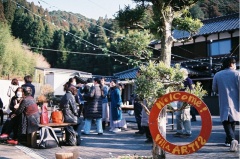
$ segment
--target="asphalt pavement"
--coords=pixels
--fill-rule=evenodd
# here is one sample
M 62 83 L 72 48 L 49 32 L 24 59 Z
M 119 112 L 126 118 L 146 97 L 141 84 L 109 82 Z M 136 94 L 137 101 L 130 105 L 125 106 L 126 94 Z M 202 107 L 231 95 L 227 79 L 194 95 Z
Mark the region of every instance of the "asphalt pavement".
M 119 158 L 142 158 L 146 158 L 151 156 L 152 144 L 144 142 L 146 139 L 144 135 L 135 135 L 136 130 L 137 126 L 135 121 L 134 116 L 129 116 L 126 112 L 123 115 L 127 122 L 128 129 L 117 133 L 109 132 L 109 128 L 107 127 L 103 135 L 98 135 L 96 132 L 96 126 L 92 124 L 91 135 L 82 135 L 82 142 L 81 146 L 64 146 L 56 148 L 50 149 L 37 149 L 29 148 L 25 146 L 21 145 L 12 146 L 4 144 L 0 144 L 0 159 L 55 159 L 55 153 L 64 152 L 70 152 L 74 153 L 75 157 L 78 157 L 82 159 L 103 159 L 110 158 L 108 159 Z M 222 125 L 219 119 L 219 116 L 212 116 L 213 126 L 211 135 L 209 139 L 205 145 L 201 149 L 194 153 L 187 155 L 174 155 L 167 152 L 165 157 L 168 159 L 194 159 L 192 158 L 201 159 L 219 159 L 223 159 L 234 158 L 238 159 L 240 155 L 239 148 L 237 152 L 229 152 L 229 147 L 224 146 L 225 137 L 225 133 Z M 188 138 L 173 137 L 173 134 L 176 133 L 176 125 L 173 131 L 171 127 L 167 127 L 167 140 L 173 143 L 178 145 L 190 143 L 192 141 L 197 137 L 200 131 L 201 127 L 201 121 L 200 116 L 197 116 L 197 121 L 192 123 L 192 136 Z M 239 142 L 239 125 L 236 125 L 236 137 Z M 170 123 L 171 117 L 169 114 L 168 119 Z

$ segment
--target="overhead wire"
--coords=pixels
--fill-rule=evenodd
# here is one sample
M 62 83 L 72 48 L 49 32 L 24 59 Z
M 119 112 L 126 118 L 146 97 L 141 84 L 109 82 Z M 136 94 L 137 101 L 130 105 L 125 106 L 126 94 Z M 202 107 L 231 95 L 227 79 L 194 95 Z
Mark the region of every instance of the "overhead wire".
M 95 24 L 91 22 L 91 24 L 96 25 L 98 27 L 103 28 L 103 29 L 111 32 L 112 33 L 117 34 L 117 33 L 111 30 L 99 25 Z M 81 19 L 87 22 L 89 22 L 89 21 L 85 19 L 80 17 L 77 15 L 73 13 L 68 13 L 71 15 L 76 16 L 76 17 Z M 176 56 L 183 59 L 187 59 L 192 60 L 189 58 L 178 55 L 173 54 L 171 55 Z M 43 0 L 39 0 L 46 4 L 50 6 L 53 6 L 52 5 L 48 3 Z M 159 50 L 155 48 L 150 46 L 145 46 L 148 47 L 154 50 Z M 59 10 L 61 10 L 61 9 L 55 6 L 52 7 L 54 7 Z M 184 50 L 186 51 L 190 53 L 191 53 L 191 52 L 185 49 Z M 114 53 L 110 51 L 110 50 L 108 51 L 112 53 Z M 180 49 L 184 49 L 182 48 L 180 47 Z
M 111 30 L 104 27 L 91 22 L 73 13 L 69 12 L 69 14 L 74 16 L 85 21 L 97 26 L 98 27 L 103 28 L 105 30 L 110 32 L 114 34 L 118 34 L 117 33 Z M 53 6 L 45 1 L 43 0 L 39 0 L 42 2 L 59 10 L 61 10 L 61 9 L 55 6 Z M 151 48 L 155 50 L 158 50 L 156 48 L 149 46 L 145 46 Z M 181 58 L 185 59 L 187 57 L 183 57 Z M 182 57 L 181 56 L 178 55 L 178 57 Z
M 88 44 L 93 46 L 95 50 L 96 47 L 97 48 L 102 50 L 103 48 L 100 47 L 86 40 L 75 35 L 70 32 L 63 29 L 59 27 L 59 29 L 60 29 L 67 33 L 68 34 L 69 34 L 80 40 L 81 40 Z M 105 30 L 115 34 L 117 34 L 117 33 L 113 31 L 96 24 L 91 22 L 92 21 L 89 21 L 74 14 L 70 12 L 69 13 L 69 14 L 77 17 L 85 21 L 102 28 Z M 126 58 L 126 55 L 122 55 L 109 50 L 104 50 L 106 51 L 113 54 L 117 54 L 117 55 L 125 58 L 129 60 L 133 60 L 132 59 L 128 58 Z M 193 60 L 189 58 L 178 55 L 172 54 L 174 56 L 179 57 L 177 58 L 187 59 L 191 61 L 192 62 L 196 61 L 196 62 L 200 60 Z M 25 7 L 23 8 L 26 9 L 35 15 L 39 17 L 45 21 L 51 24 L 52 24 L 52 23 L 44 19 L 40 16 L 34 13 Z M 47 4 L 48 6 L 49 4 L 51 9 L 51 6 L 54 7 L 58 9 L 59 9 L 58 7 L 54 6 L 53 6 L 43 0 L 39 0 L 46 4 Z M 184 50 L 188 52 L 188 53 L 195 54 L 190 51 L 180 47 L 179 48 Z M 128 65 L 128 63 L 124 62 L 119 61 L 121 60 L 116 60 L 114 61 L 118 61 L 121 63 L 119 64 L 124 63 Z M 153 47 L 149 46 L 146 47 L 148 47 L 159 51 L 159 50 Z M 209 62 L 203 62 L 201 61 L 202 65 L 203 63 L 210 64 Z M 178 63 L 184 63 L 189 61 L 182 61 Z M 92 34 L 97 35 L 94 33 L 90 32 L 88 33 Z M 67 20 L 63 18 L 60 19 L 63 19 L 65 21 Z M 38 0 L 39 4 L 41 3 Z M 68 23 L 70 23 L 69 20 Z M 17 1 L 16 3 L 18 4 Z M 23 7 L 22 4 L 21 6 Z M 53 25 L 55 26 L 54 23 Z M 112 56 L 114 55 L 109 55 Z M 10 0 L 12 1 L 14 0 Z
M 83 41 L 88 44 L 103 51 L 104 49 L 105 48 L 102 48 L 84 39 L 79 37 L 72 33 L 57 26 L 56 27 L 59 29 L 65 32 L 70 35 L 71 35 L 76 38 Z M 33 12 L 24 6 L 20 4 L 14 0 L 10 0 L 13 2 L 17 5 L 25 9 L 32 14 L 40 18 L 46 22 L 50 24 L 55 26 L 56 25 L 54 23 L 50 22 L 39 15 Z M 127 59 L 128 60 L 134 60 L 128 57 L 129 56 L 119 54 L 115 52 L 109 50 L 104 50 L 106 51 L 110 53 L 113 53 L 111 54 L 107 54 L 105 55 L 112 56 L 112 54 L 120 56 Z M 121 63 L 125 63 L 127 62 L 123 62 Z

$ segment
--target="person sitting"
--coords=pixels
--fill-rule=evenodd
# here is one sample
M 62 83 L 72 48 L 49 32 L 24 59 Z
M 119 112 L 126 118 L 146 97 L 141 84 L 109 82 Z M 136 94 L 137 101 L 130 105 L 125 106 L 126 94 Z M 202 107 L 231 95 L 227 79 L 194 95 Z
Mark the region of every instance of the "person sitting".
M 68 87 L 68 84 L 65 84 L 64 86 L 64 90 L 66 91 L 65 95 L 61 98 L 60 105 L 60 109 L 62 110 L 64 118 L 64 122 L 67 123 L 75 123 L 77 124 L 73 126 L 69 126 L 69 129 L 73 129 L 72 128 L 77 132 L 77 145 L 80 145 L 81 139 L 80 140 L 81 130 L 81 121 L 79 117 L 78 119 L 78 112 L 75 99 L 74 97 L 77 93 L 77 91 L 76 87 L 72 86 Z M 69 143 L 67 140 L 66 142 L 67 146 Z
M 14 124 L 21 126 L 21 129 L 19 129 L 18 133 L 26 135 L 36 131 L 39 129 L 39 123 L 40 115 L 38 109 L 38 107 L 35 100 L 31 95 L 32 95 L 32 89 L 29 87 L 24 87 L 23 90 L 23 99 L 20 103 L 19 107 L 16 110 L 11 116 L 11 121 L 9 126 L 6 132 L 1 135 L 0 134 L 0 139 L 7 138 L 9 137 L 12 130 L 13 130 Z M 19 139 L 19 136 L 18 139 L 12 140 L 8 140 L 8 143 L 15 144 L 17 144 Z
M 23 89 L 20 87 L 18 87 L 15 91 L 15 96 L 13 96 L 10 102 L 10 105 L 9 105 L 11 112 L 8 117 L 8 118 L 4 124 L 2 128 L 1 134 L 11 134 L 9 133 L 13 132 L 13 135 L 12 140 L 7 140 L 7 143 L 17 144 L 18 143 L 17 139 L 18 131 L 18 127 L 20 118 L 17 116 L 16 116 L 12 118 L 12 114 L 14 114 L 18 108 L 23 99 Z

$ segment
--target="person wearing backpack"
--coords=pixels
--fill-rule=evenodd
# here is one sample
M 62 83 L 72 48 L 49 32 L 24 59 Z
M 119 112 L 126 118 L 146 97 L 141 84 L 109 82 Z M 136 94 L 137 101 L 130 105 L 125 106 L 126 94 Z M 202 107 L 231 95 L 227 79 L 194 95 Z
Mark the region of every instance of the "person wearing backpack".
M 68 86 L 67 82 L 64 86 L 64 90 L 66 91 L 65 95 L 63 96 L 60 102 L 60 109 L 62 110 L 65 124 L 66 123 L 76 123 L 76 125 L 72 126 L 67 126 L 69 127 L 65 128 L 66 134 L 66 145 L 73 145 L 71 146 L 78 145 L 78 147 L 81 143 L 81 121 L 79 117 L 78 119 L 78 112 L 76 104 L 75 97 L 73 97 L 77 94 L 77 90 L 76 87 L 72 86 L 68 87 Z

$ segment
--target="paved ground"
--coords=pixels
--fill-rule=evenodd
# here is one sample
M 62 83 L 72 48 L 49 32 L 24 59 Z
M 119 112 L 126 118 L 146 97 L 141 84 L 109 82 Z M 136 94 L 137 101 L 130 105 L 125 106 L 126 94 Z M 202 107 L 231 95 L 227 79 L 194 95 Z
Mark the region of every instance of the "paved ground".
M 82 146 L 64 146 L 61 148 L 48 149 L 44 150 L 38 149 L 33 149 L 20 145 L 14 146 L 4 145 L 0 145 L 0 159 L 39 159 L 43 158 L 50 159 L 54 159 L 57 152 L 73 152 L 77 156 L 79 156 L 83 159 L 92 159 L 111 158 L 115 158 L 119 156 L 151 156 L 152 144 L 145 144 L 145 136 L 137 136 L 133 134 L 136 130 L 136 124 L 133 116 L 128 116 L 126 112 L 124 115 L 128 122 L 128 130 L 117 133 L 112 133 L 108 131 L 104 131 L 104 135 L 100 136 L 95 132 L 95 126 L 92 127 L 92 135 L 82 136 Z M 223 144 L 225 138 L 225 134 L 224 132 L 218 116 L 213 116 L 213 126 L 212 133 L 208 141 L 204 147 L 195 153 L 188 155 L 178 156 L 171 154 L 167 153 L 166 156 L 167 159 L 194 159 L 192 158 L 201 159 L 214 159 L 239 158 L 240 152 L 229 152 L 229 147 L 225 147 Z M 201 121 L 199 115 L 197 118 L 198 122 L 192 122 L 192 127 L 193 133 L 192 137 L 187 139 L 172 137 L 175 131 L 171 130 L 171 127 L 167 127 L 167 140 L 176 144 L 185 144 L 190 142 L 194 140 L 198 135 L 201 128 Z M 239 142 L 239 124 L 236 127 L 236 135 Z

